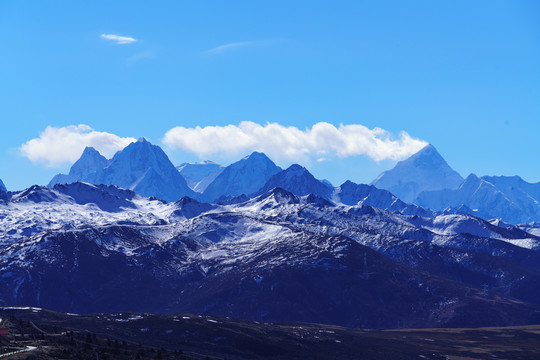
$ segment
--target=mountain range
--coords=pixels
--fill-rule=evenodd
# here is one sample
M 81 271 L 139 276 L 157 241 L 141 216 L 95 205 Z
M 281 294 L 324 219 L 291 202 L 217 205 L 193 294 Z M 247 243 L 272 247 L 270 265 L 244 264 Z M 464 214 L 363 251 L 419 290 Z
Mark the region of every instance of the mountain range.
M 283 170 L 264 154 L 256 152 L 226 167 L 211 161 L 181 164 L 176 169 L 162 150 L 144 139 L 140 139 L 115 155 L 112 159 L 108 160 L 91 147 L 86 149 L 67 175 L 59 174 L 52 179 L 48 186 L 79 181 L 100 184 L 113 185 L 132 190 L 144 196 L 152 196 L 168 201 L 175 201 L 185 196 L 206 202 L 234 202 L 262 194 L 276 187 L 282 188 L 297 195 L 314 194 L 335 204 L 354 205 L 360 203 L 391 211 L 421 215 L 432 213 L 461 213 L 474 215 L 487 220 L 498 219 L 512 224 L 540 222 L 540 183 L 528 183 L 519 177 L 489 176 L 478 177 L 473 174 L 464 179 L 454 171 L 432 145 L 428 145 L 406 160 L 397 163 L 393 169 L 383 172 L 369 185 L 358 184 L 348 181 L 336 188 L 326 181 L 317 179 L 304 167 L 294 164 Z
M 366 205 L 335 205 L 316 195 L 297 196 L 279 187 L 243 202 L 229 205 L 207 204 L 188 198 L 168 203 L 113 186 L 73 183 L 44 187 L 36 186 L 12 195 L 0 208 L 0 280 L 0 305 L 36 306 L 76 313 L 129 311 L 163 313 L 194 312 L 265 321 L 305 321 L 367 328 L 502 325 L 540 322 L 540 291 L 536 285 L 540 282 L 540 238 L 518 227 L 500 227 L 470 215 L 440 215 L 421 217 L 390 212 Z
M 381 175 L 371 186 L 347 181 L 336 187 L 314 177 L 307 169 L 296 163 L 283 170 L 264 154 L 256 152 L 224 168 L 212 161 L 175 167 L 161 149 L 142 138 L 107 159 L 92 148 L 86 149 L 67 175 L 58 174 L 48 186 L 35 186 L 12 193 L 0 185 L 0 305 L 38 306 L 66 312 L 86 313 L 123 311 L 165 313 L 187 312 L 228 316 L 259 321 L 294 321 L 323 323 L 365 328 L 465 326 L 499 326 L 540 322 L 540 231 L 538 205 L 539 187 L 516 177 L 478 177 L 472 174 L 463 180 L 431 145 Z

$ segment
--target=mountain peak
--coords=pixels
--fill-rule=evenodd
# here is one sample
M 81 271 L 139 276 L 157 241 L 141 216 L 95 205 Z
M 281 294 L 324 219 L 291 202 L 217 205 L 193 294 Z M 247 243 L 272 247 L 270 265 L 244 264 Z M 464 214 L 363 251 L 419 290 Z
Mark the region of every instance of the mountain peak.
M 391 192 L 402 200 L 410 203 L 416 200 L 417 196 L 424 191 L 430 191 L 446 189 L 455 189 L 463 182 L 463 178 L 454 170 L 450 167 L 432 144 L 428 144 L 419 151 L 408 158 L 397 163 L 393 169 L 384 172 L 375 179 L 371 184 L 379 188 L 387 190 Z
M 121 151 L 116 153 L 96 179 L 96 182 L 109 185 L 115 185 L 132 190 L 144 196 L 154 196 L 160 199 L 168 201 L 175 201 L 179 199 L 183 196 L 195 196 L 195 193 L 187 186 L 186 181 L 170 161 L 166 154 L 159 146 L 151 144 L 144 138 L 140 138 L 138 141 L 130 144 Z
M 301 196 L 312 194 L 315 194 L 321 197 L 328 198 L 330 195 L 331 189 L 313 176 L 306 168 L 298 164 L 294 164 L 287 168 L 273 175 L 257 193 L 258 194 L 264 193 L 274 188 L 282 188 L 296 195 Z
M 7 190 L 4 184 L 0 178 L 0 193 L 4 192 L 8 191 Z
M 430 169 L 431 170 L 435 168 L 444 167 L 450 167 L 434 146 L 429 144 L 423 148 L 419 151 L 407 159 L 397 164 L 396 167 L 401 164 L 401 166 L 408 166 L 412 165 L 418 168 Z
M 70 183 L 83 180 L 91 182 L 95 174 L 103 169 L 109 161 L 94 148 L 88 145 L 83 151 L 79 159 L 74 163 L 70 169 L 69 174 L 57 174 L 47 185 L 51 187 L 57 184 Z
M 306 171 L 308 170 L 304 167 L 298 164 L 293 164 L 289 166 L 285 171 L 299 173 Z
M 204 198 L 208 201 L 213 201 L 223 196 L 235 196 L 243 194 L 252 194 L 264 186 L 271 176 L 282 170 L 270 159 L 263 153 L 254 152 L 253 153 L 234 163 L 228 166 L 209 184 L 204 192 Z
M 52 179 L 48 186 L 63 183 L 70 183 L 81 181 L 96 184 L 112 185 L 131 190 L 144 196 L 153 196 L 166 201 L 175 201 L 184 196 L 195 196 L 196 194 L 187 186 L 186 182 L 160 147 L 150 143 L 142 137 L 136 142 L 131 143 L 122 150 L 117 152 L 112 159 L 108 160 L 92 147 L 86 147 L 78 161 L 72 166 L 69 175 L 59 174 Z
M 90 154 L 94 154 L 96 153 L 101 155 L 98 150 L 91 146 L 86 146 L 81 156 Z
M 255 202 L 260 202 L 269 199 L 273 199 L 276 203 L 281 204 L 292 204 L 300 202 L 299 198 L 294 194 L 280 187 L 275 187 L 264 193 L 254 199 Z
M 244 157 L 242 160 L 256 160 L 271 161 L 265 153 L 254 151 L 249 155 Z
M 102 169 L 107 164 L 108 160 L 102 155 L 93 147 L 87 146 L 84 150 L 81 156 L 72 166 L 69 173 L 70 176 L 83 178 Z

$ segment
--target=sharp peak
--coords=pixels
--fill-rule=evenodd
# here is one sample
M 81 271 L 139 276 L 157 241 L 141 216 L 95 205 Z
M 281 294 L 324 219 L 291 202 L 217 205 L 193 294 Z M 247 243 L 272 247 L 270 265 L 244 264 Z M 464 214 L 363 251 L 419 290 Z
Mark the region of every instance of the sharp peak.
M 175 204 L 183 206 L 183 205 L 192 204 L 200 204 L 200 202 L 194 198 L 187 196 L 182 197 L 182 198 L 175 202 Z
M 474 173 L 470 173 L 466 178 L 465 180 L 473 179 L 477 180 L 475 179 L 482 179 L 479 177 Z
M 281 187 L 275 187 L 259 196 L 259 198 L 264 199 L 273 195 L 284 195 L 291 198 L 299 198 L 298 196 L 286 190 Z
M 416 152 L 413 156 L 417 155 L 436 154 L 440 156 L 440 155 L 437 149 L 430 143 L 429 143 L 423 147 L 423 148 Z
M 145 138 L 144 137 L 140 137 L 137 141 L 133 142 L 132 142 L 126 146 L 123 150 L 130 148 L 158 148 L 162 149 L 157 145 L 155 145 L 153 144 Z
M 260 152 L 255 151 L 248 155 L 242 159 L 245 160 L 253 158 L 260 158 L 269 159 L 269 158 L 265 153 L 261 152 Z
M 359 184 L 357 183 L 356 183 L 350 180 L 346 180 L 345 182 L 340 185 L 340 187 L 346 186 L 357 185 Z
M 427 144 L 423 148 L 406 159 L 399 162 L 398 164 L 415 164 L 420 161 L 421 163 L 426 161 L 430 162 L 434 162 L 442 164 L 449 166 L 447 162 L 432 144 Z
M 300 171 L 298 170 L 305 171 L 309 171 L 306 168 L 296 163 L 291 165 L 286 169 L 283 171 Z
M 86 146 L 84 150 L 83 151 L 81 156 L 87 154 L 85 155 L 93 154 L 97 154 L 102 155 L 98 150 L 91 146 Z

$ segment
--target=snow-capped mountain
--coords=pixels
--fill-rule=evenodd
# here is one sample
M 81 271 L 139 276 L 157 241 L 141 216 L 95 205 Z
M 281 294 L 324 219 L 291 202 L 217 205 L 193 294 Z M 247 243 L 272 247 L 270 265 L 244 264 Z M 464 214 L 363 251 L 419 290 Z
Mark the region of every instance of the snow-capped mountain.
M 153 196 L 168 201 L 175 201 L 185 196 L 197 197 L 196 193 L 188 187 L 186 181 L 170 161 L 167 156 L 159 146 L 153 145 L 144 138 L 140 138 L 137 142 L 132 143 L 122 150 L 118 152 L 108 161 L 93 148 L 86 148 L 82 156 L 72 167 L 68 175 L 58 175 L 50 182 L 49 186 L 59 183 L 67 183 L 77 181 L 82 181 L 96 184 L 115 185 L 119 187 L 132 190 L 144 196 Z
M 48 186 L 53 186 L 57 184 L 70 183 L 78 181 L 84 181 L 93 182 L 97 173 L 103 169 L 107 164 L 108 160 L 92 147 L 86 147 L 81 156 L 71 167 L 69 174 L 58 174 L 49 182 Z
M 347 181 L 339 187 L 334 188 L 329 186 L 321 181 L 316 179 L 307 169 L 297 164 L 293 164 L 288 168 L 273 175 L 263 187 L 257 192 L 250 196 L 255 196 L 266 193 L 275 188 L 280 188 L 298 196 L 302 196 L 311 194 L 326 200 L 335 205 L 345 204 L 346 205 L 368 205 L 392 212 L 398 212 L 410 215 L 415 215 L 430 216 L 431 213 L 415 205 L 410 205 L 405 203 L 388 191 L 376 188 L 375 186 L 362 184 L 356 184 L 350 181 Z
M 203 198 L 207 201 L 213 201 L 222 196 L 237 196 L 243 194 L 250 194 L 254 193 L 264 186 L 271 177 L 282 169 L 275 165 L 264 153 L 254 152 L 252 154 L 226 167 L 208 186 L 203 194 Z
M 536 200 L 536 202 L 540 202 L 540 182 L 532 183 L 527 182 L 518 176 L 482 176 L 482 179 L 492 184 L 512 200 L 515 204 L 523 204 L 523 207 L 527 206 L 530 200 Z
M 468 326 L 520 324 L 538 322 L 540 306 L 540 238 L 518 227 L 496 225 L 469 215 L 418 216 L 393 213 L 365 205 L 336 205 L 316 195 L 297 196 L 279 187 L 244 202 L 229 205 L 207 204 L 187 198 L 171 203 L 143 197 L 131 191 L 110 186 L 75 183 L 50 188 L 35 186 L 12 195 L 0 207 L 0 304 L 36 306 L 72 312 L 130 311 L 172 313 L 187 311 L 270 321 L 309 321 L 361 327 Z
M 379 189 L 372 185 L 361 184 L 357 184 L 350 181 L 347 181 L 340 186 L 334 189 L 331 197 L 333 202 L 337 204 L 354 205 L 367 205 L 392 212 L 399 212 L 406 215 L 410 215 L 431 216 L 431 213 L 413 204 L 406 204 L 387 190 Z
M 194 163 L 183 163 L 176 168 L 185 179 L 189 187 L 193 190 L 200 193 L 204 192 L 210 183 L 223 171 L 224 167 L 221 165 L 212 161 L 207 160 L 202 162 Z
M 388 190 L 402 200 L 408 203 L 414 202 L 420 192 L 447 189 L 455 189 L 462 183 L 463 179 L 456 171 L 451 168 L 438 152 L 433 145 L 429 144 L 418 152 L 405 160 L 398 162 L 394 168 L 384 172 L 377 177 L 371 184 L 378 188 Z
M 99 184 L 113 185 L 132 190 L 144 196 L 153 196 L 168 201 L 175 201 L 185 196 L 197 196 L 187 185 L 185 180 L 170 161 L 167 156 L 159 146 L 153 145 L 144 138 L 140 138 L 137 142 L 132 143 L 122 150 L 116 153 L 104 169 L 96 174 L 94 183 Z
M 527 183 L 518 177 L 480 177 L 471 173 L 457 189 L 425 192 L 419 194 L 416 202 L 421 206 L 435 210 L 451 209 L 453 213 L 458 209 L 471 209 L 470 213 L 485 219 L 498 218 L 514 224 L 540 221 L 540 184 Z
M 284 189 L 296 195 L 303 196 L 303 195 L 314 194 L 329 199 L 331 196 L 332 189 L 325 184 L 318 180 L 305 168 L 297 164 L 293 164 L 288 168 L 277 173 L 272 176 L 261 189 L 257 191 L 257 195 L 265 193 L 276 187 Z

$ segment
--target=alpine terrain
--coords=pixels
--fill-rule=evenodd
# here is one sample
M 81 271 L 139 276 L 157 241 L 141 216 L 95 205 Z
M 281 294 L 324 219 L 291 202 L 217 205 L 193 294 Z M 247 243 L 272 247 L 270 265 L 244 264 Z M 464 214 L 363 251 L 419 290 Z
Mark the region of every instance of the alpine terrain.
M 392 169 L 384 172 L 377 177 L 371 184 L 381 189 L 385 189 L 391 192 L 402 200 L 408 203 L 414 202 L 420 192 L 447 189 L 455 189 L 462 183 L 463 179 L 456 171 L 451 168 L 438 152 L 433 145 L 429 144 L 408 159 L 400 162 Z
M 259 190 L 274 174 L 278 173 L 281 169 L 263 153 L 253 152 L 252 154 L 228 166 L 208 185 L 203 194 L 203 198 L 207 201 L 213 201 L 221 197 L 231 197 L 252 194 Z
M 159 146 L 153 145 L 144 138 L 140 138 L 137 142 L 132 143 L 114 155 L 112 159 L 107 160 L 92 148 L 86 148 L 81 157 L 72 167 L 68 175 L 59 174 L 52 179 L 49 186 L 61 183 L 70 183 L 76 181 L 82 181 L 98 185 L 115 185 L 119 187 L 132 190 L 144 196 L 151 196 L 168 201 L 175 201 L 184 196 L 197 197 L 195 192 L 188 187 L 186 181 L 170 161 L 168 157 Z
M 315 178 L 305 167 L 295 164 L 282 171 L 266 155 L 256 152 L 223 169 L 215 163 L 185 164 L 177 170 L 160 148 L 141 138 L 107 160 L 91 147 L 86 149 L 67 175 L 57 175 L 48 187 L 35 185 L 23 191 L 8 192 L 1 188 L 3 199 L 0 203 L 0 306 L 36 306 L 69 313 L 126 312 L 173 314 L 184 312 L 223 316 L 260 321 L 297 321 L 365 328 L 462 327 L 522 325 L 540 322 L 540 227 L 535 223 L 519 223 L 533 218 L 538 187 L 516 178 L 470 176 L 453 190 L 460 178 L 430 145 L 379 177 L 375 184 L 391 184 L 393 191 L 347 181 L 335 188 Z M 193 184 L 215 176 L 201 195 L 188 187 L 183 175 Z M 415 205 L 398 197 L 400 193 L 409 199 L 420 193 Z

